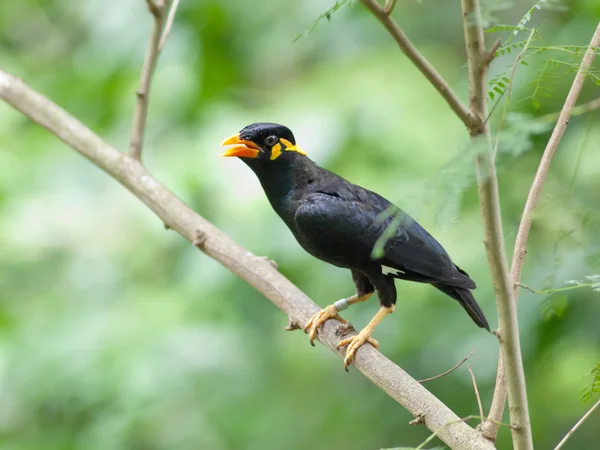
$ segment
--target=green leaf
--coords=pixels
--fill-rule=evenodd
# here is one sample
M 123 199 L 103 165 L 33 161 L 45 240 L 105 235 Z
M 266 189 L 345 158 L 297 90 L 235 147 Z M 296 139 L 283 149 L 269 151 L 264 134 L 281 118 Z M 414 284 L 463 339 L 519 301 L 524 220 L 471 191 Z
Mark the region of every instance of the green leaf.
M 568 307 L 568 298 L 566 294 L 555 294 L 542 303 L 542 315 L 546 321 L 547 321 L 555 317 L 559 318 L 563 317 Z
M 538 100 L 534 98 L 532 98 L 532 102 L 534 107 L 537 109 L 541 108 L 540 107 L 540 104 Z
M 492 91 L 489 91 L 488 94 L 489 95 L 491 100 L 494 100 L 494 95 Z
M 587 375 L 592 375 L 592 381 L 590 385 L 581 390 L 582 394 L 581 399 L 583 403 L 590 401 L 594 396 L 594 394 L 600 393 L 600 362 L 598 362 L 595 368 L 590 371 Z
M 317 26 L 322 19 L 327 19 L 325 20 L 330 21 L 333 13 L 334 13 L 344 6 L 352 3 L 352 0 L 337 0 L 333 7 L 326 11 L 318 17 L 309 29 L 300 34 L 294 39 L 293 43 L 294 43 L 303 38 L 312 32 Z

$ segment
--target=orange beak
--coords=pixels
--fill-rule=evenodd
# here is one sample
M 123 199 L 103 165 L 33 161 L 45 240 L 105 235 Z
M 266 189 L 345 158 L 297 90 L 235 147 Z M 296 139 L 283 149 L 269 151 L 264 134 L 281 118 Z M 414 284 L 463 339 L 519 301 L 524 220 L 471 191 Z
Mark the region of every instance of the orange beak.
M 254 142 L 241 139 L 238 133 L 224 140 L 221 144 L 221 146 L 235 145 L 234 147 L 228 148 L 221 156 L 228 157 L 237 157 L 254 158 L 258 158 L 259 153 L 260 149 Z

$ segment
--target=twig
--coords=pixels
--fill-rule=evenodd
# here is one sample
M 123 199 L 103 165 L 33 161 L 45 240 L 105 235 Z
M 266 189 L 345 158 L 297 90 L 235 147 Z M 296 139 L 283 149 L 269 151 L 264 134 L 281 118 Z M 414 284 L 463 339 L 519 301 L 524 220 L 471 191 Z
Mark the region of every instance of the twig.
M 533 214 L 540 196 L 554 155 L 564 133 L 585 79 L 585 75 L 588 71 L 595 56 L 594 52 L 589 47 L 598 47 L 600 43 L 600 23 L 599 23 L 585 54 L 562 109 L 555 127 L 544 152 L 530 189 L 518 231 L 512 259 L 511 278 L 513 285 L 513 295 L 515 305 L 518 298 L 519 287 L 529 234 L 533 219 Z M 505 355 L 499 355 L 497 382 L 495 388 L 489 417 L 498 420 L 503 414 L 507 391 L 505 379 L 501 374 L 505 369 Z M 497 434 L 498 428 L 491 424 L 484 424 L 483 431 L 488 438 Z
M 134 114 L 130 142 L 130 155 L 137 160 L 141 160 L 141 155 L 144 131 L 146 126 L 149 98 L 150 85 L 160 50 L 159 46 L 164 19 L 164 14 L 167 0 L 146 0 L 149 9 L 154 19 L 153 26 L 148 43 L 146 54 L 142 70 L 139 88 L 136 92 L 137 98 Z
M 484 414 L 481 400 L 476 381 L 474 374 L 470 365 L 468 365 L 468 370 L 471 376 L 478 405 L 482 423 L 483 423 L 484 419 Z
M 448 370 L 438 375 L 428 378 L 420 380 L 418 380 L 419 383 L 423 383 L 435 380 L 447 375 L 452 372 L 458 368 L 463 364 L 474 354 L 474 350 L 472 350 L 470 354 L 454 366 Z
M 402 51 L 423 74 L 438 91 L 457 115 L 469 129 L 481 125 L 481 119 L 470 111 L 461 101 L 448 84 L 412 43 L 403 31 L 390 16 L 385 9 L 378 4 L 376 0 L 360 0 L 384 26 L 397 43 Z
M 533 28 L 523 48 L 519 54 L 518 54 L 512 67 L 509 82 L 505 92 L 506 94 L 506 98 L 504 103 L 504 107 L 502 111 L 502 115 L 498 126 L 498 130 L 496 134 L 496 139 L 492 153 L 493 157 L 495 158 L 499 144 L 502 129 L 504 121 L 512 93 L 512 88 L 515 75 L 517 67 L 523 56 L 528 49 L 530 43 L 537 29 Z M 500 102 L 499 98 L 497 103 Z
M 486 419 L 482 416 L 474 415 L 470 415 L 451 422 L 448 422 L 438 429 L 433 432 L 429 437 L 413 450 L 422 450 L 425 445 L 426 445 L 437 436 L 439 436 L 439 432 L 440 432 L 445 428 L 449 426 L 464 422 L 468 420 L 477 419 L 483 420 Z M 514 428 L 513 426 L 500 422 L 496 421 L 498 426 L 505 426 L 510 428 Z
M 540 295 L 544 295 L 551 294 L 557 292 L 567 291 L 576 289 L 593 287 L 595 283 L 586 283 L 563 287 L 559 288 L 540 290 L 534 289 L 529 286 L 522 283 L 518 283 L 519 287 L 523 288 L 535 294 Z
M 485 139 L 486 151 L 478 154 L 475 161 L 476 166 L 478 190 L 484 226 L 484 239 L 494 287 L 501 337 L 500 344 L 502 353 L 506 362 L 506 377 L 509 395 L 511 423 L 517 425 L 512 429 L 513 447 L 517 450 L 529 450 L 533 448 L 525 381 L 521 352 L 517 313 L 510 282 L 501 219 L 497 176 L 492 151 L 492 145 L 488 122 L 483 127 L 470 129 L 473 139 Z M 487 107 L 485 47 L 480 6 L 479 0 L 461 0 L 465 38 L 468 62 L 469 80 L 469 95 L 471 111 L 482 118 L 487 118 Z
M 584 421 L 588 419 L 589 417 L 600 404 L 600 400 L 598 400 L 582 418 L 573 426 L 565 436 L 559 443 L 554 450 L 560 450 L 566 442 L 578 428 L 582 425 Z
M 386 0 L 385 5 L 383 9 L 385 14 L 389 16 L 393 11 L 394 7 L 395 8 L 397 1 L 398 0 Z
M 499 39 L 498 39 L 487 53 L 484 60 L 485 64 L 488 65 L 494 60 L 496 53 L 501 46 L 503 42 Z
M 588 102 L 574 107 L 571 112 L 571 116 L 578 116 L 595 110 L 600 109 L 600 98 L 598 98 Z M 557 120 L 560 116 L 560 112 L 554 112 L 538 117 L 537 121 L 538 120 L 545 122 L 553 122 Z
M 161 52 L 172 29 L 173 24 L 174 20 L 180 0 L 173 0 L 169 12 L 164 30 L 158 46 L 158 51 Z
M 320 308 L 265 260 L 254 255 L 233 241 L 224 233 L 192 210 L 150 174 L 139 161 L 110 146 L 80 122 L 46 98 L 34 91 L 17 78 L 0 70 L 0 97 L 37 123 L 41 125 L 95 164 L 130 191 L 159 217 L 161 221 L 193 243 L 200 236 L 206 237 L 199 249 L 250 284 L 282 310 L 301 328 Z M 452 411 L 431 393 L 394 363 L 369 345 L 358 350 L 354 366 L 380 388 L 414 415 L 421 411 L 427 411 L 426 427 L 436 431 L 445 424 L 459 419 Z M 472 449 L 493 450 L 494 446 L 478 432 L 464 423 L 438 431 L 437 436 L 451 448 L 463 450 Z M 343 353 L 335 349 L 339 339 L 335 333 L 342 323 L 329 319 L 317 336 L 323 344 L 342 357 Z

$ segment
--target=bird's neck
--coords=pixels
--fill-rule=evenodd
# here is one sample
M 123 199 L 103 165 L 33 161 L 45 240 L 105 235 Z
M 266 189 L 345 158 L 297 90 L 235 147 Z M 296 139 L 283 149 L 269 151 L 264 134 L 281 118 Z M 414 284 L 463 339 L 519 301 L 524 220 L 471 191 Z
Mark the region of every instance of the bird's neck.
M 297 157 L 268 162 L 268 165 L 262 164 L 248 164 L 257 176 L 273 208 L 282 218 L 286 222 L 292 219 L 299 204 L 299 193 L 304 191 L 304 187 L 313 182 L 320 168 L 315 163 L 305 156 L 298 155 Z

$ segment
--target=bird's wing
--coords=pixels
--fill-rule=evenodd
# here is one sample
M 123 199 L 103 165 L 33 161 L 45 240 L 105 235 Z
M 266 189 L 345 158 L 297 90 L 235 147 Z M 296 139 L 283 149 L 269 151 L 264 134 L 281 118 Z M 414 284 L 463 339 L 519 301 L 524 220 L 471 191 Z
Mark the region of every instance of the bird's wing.
M 422 281 L 441 283 L 466 289 L 474 289 L 476 285 L 463 270 L 456 266 L 442 246 L 425 230 L 413 219 L 401 211 L 401 220 L 396 233 L 384 246 L 384 253 L 383 264 L 387 266 L 400 269 L 408 274 L 424 277 Z
M 394 218 L 390 217 L 382 221 L 381 216 L 392 204 L 384 198 L 373 192 L 349 183 L 343 183 L 330 187 L 325 187 L 314 193 L 307 195 L 295 215 L 295 225 L 309 251 L 325 260 L 343 261 L 348 264 L 373 264 L 372 251 L 376 243 Z M 475 288 L 475 283 L 454 264 L 442 246 L 413 219 L 401 210 L 395 209 L 401 219 L 393 234 L 384 245 L 384 256 L 376 262 L 405 273 L 406 278 L 426 282 L 439 282 L 468 289 Z
M 316 256 L 331 262 L 337 262 L 349 266 L 368 262 L 373 247 L 381 232 L 380 228 L 381 224 L 377 222 L 378 210 L 376 206 L 356 200 L 352 201 L 331 193 L 315 192 L 306 196 L 302 203 L 295 213 L 294 222 L 299 238 L 308 250 Z

